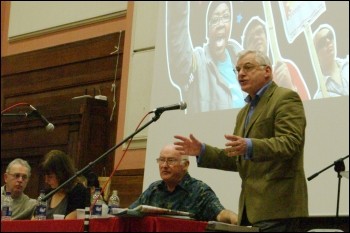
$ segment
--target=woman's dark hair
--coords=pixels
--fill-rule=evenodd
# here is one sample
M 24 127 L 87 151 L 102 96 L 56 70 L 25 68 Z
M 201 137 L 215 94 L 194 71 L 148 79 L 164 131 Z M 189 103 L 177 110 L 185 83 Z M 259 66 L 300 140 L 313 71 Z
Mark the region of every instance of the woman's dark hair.
M 87 185 L 88 187 L 92 187 L 99 188 L 100 186 L 98 179 L 98 177 L 95 173 L 91 172 L 86 175 L 87 181 Z
M 64 151 L 56 150 L 51 150 L 51 151 L 47 153 L 44 157 L 44 159 L 41 165 L 41 168 L 44 175 L 46 175 L 55 174 L 57 178 L 59 185 L 61 184 L 70 178 L 75 174 L 75 169 L 73 161 L 70 156 L 63 152 Z M 67 192 L 71 190 L 74 186 L 76 182 L 75 181 L 71 181 L 66 185 L 62 188 Z

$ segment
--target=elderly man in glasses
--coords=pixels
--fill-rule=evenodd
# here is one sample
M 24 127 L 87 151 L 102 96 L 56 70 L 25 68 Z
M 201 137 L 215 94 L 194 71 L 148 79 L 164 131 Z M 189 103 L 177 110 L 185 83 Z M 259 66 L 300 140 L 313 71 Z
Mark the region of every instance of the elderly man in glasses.
M 179 211 L 189 212 L 193 214 L 195 219 L 205 221 L 217 221 L 235 224 L 237 224 L 238 215 L 229 210 L 225 209 L 212 189 L 208 185 L 201 181 L 191 177 L 188 172 L 189 163 L 188 156 L 181 155 L 179 151 L 177 151 L 174 145 L 167 145 L 161 149 L 159 157 L 156 161 L 159 165 L 159 171 L 162 180 L 157 181 L 151 184 L 141 195 L 135 202 L 131 204 L 129 208 L 134 208 L 140 205 L 148 205 Z
M 32 215 L 34 209 L 36 204 L 36 200 L 28 197 L 24 192 L 29 180 L 31 173 L 31 168 L 27 161 L 18 158 L 12 161 L 7 167 L 4 176 L 5 185 L 1 187 L 1 207 L 5 195 L 7 191 L 11 192 L 12 200 L 13 198 L 12 213 L 12 220 L 18 220 L 31 219 Z
M 200 141 L 192 134 L 188 137 L 177 135 L 173 136 L 179 141 L 174 142 L 177 150 L 183 154 L 197 156 L 198 166 L 207 168 L 238 172 L 242 180 L 239 203 L 238 220 L 239 225 L 258 227 L 261 232 L 298 232 L 301 218 L 308 216 L 308 197 L 307 186 L 304 169 L 304 152 L 306 120 L 303 104 L 298 93 L 286 88 L 280 87 L 273 81 L 273 72 L 269 58 L 263 53 L 259 51 L 247 51 L 240 52 L 236 68 L 240 84 L 243 91 L 250 93 L 246 99 L 247 105 L 238 113 L 233 134 L 223 134 L 226 142 L 223 148 L 215 147 Z

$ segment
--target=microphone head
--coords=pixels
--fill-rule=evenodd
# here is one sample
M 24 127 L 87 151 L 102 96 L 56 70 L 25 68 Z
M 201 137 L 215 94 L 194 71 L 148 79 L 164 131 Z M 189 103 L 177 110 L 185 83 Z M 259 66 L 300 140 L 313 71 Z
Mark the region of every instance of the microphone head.
M 186 102 L 181 101 L 180 104 L 180 109 L 183 110 L 187 108 L 187 106 Z
M 48 125 L 44 128 L 46 128 L 46 131 L 53 131 L 54 129 L 54 125 L 52 123 L 48 123 L 50 124 L 46 124 Z

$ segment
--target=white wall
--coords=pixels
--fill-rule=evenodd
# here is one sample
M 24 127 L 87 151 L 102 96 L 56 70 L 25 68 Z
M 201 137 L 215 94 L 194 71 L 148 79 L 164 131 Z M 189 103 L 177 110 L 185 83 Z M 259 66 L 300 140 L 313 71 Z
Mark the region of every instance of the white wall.
M 331 164 L 336 160 L 349 154 L 349 96 L 338 97 L 304 101 L 307 120 L 305 151 L 305 172 L 308 177 Z M 155 161 L 161 147 L 174 141 L 173 134 L 187 135 L 192 132 L 202 141 L 218 147 L 223 147 L 225 142 L 223 135 L 227 133 L 232 133 L 238 109 L 230 109 L 217 112 L 207 112 L 199 114 L 186 114 L 182 111 L 165 112 L 156 123 L 147 128 L 147 148 L 145 168 L 144 190 L 152 182 L 159 179 L 158 167 Z M 152 85 L 151 98 L 149 104 L 144 98 L 144 112 L 156 107 L 172 104 L 180 101 L 179 93 L 170 83 L 166 62 L 164 36 L 164 2 L 159 3 L 158 36 L 155 43 L 156 47 L 154 56 L 154 71 L 150 66 L 149 74 L 153 73 L 154 78 L 148 80 Z M 226 207 L 237 212 L 241 181 L 237 173 L 227 172 L 209 169 L 197 168 L 195 159 L 191 160 L 190 172 L 193 176 L 206 182 L 212 187 Z M 336 211 L 337 188 L 338 178 L 332 167 L 313 180 L 308 182 L 310 216 L 325 215 L 334 216 Z M 349 180 L 343 177 L 340 196 L 340 215 L 349 215 Z M 155 11 L 143 11 L 144 17 L 140 21 L 141 26 L 146 28 L 137 40 L 147 38 L 147 33 L 153 33 L 154 28 L 146 22 L 151 18 L 154 19 Z M 138 114 L 134 117 L 135 123 L 130 124 L 130 129 L 135 128 L 142 115 L 139 109 L 133 109 L 135 105 L 128 105 L 131 111 Z M 308 57 L 308 51 L 300 48 L 296 54 L 303 57 L 296 58 L 296 63 Z M 140 59 L 139 68 L 142 64 L 149 64 L 147 60 Z M 346 170 L 349 170 L 349 158 L 345 162 Z M 297 42 L 302 42 L 306 39 L 301 35 Z M 348 49 L 343 49 L 342 53 L 348 54 Z M 344 42 L 347 38 L 338 38 Z M 136 95 L 132 97 L 139 100 Z M 132 86 L 132 90 L 138 87 Z M 313 76 L 307 75 L 308 79 Z
M 154 72 L 154 60 L 158 14 L 158 2 L 142 2 L 136 1 L 134 7 L 134 16 L 132 38 L 130 62 L 129 70 L 128 87 L 125 122 L 124 139 L 132 133 L 133 133 L 143 117 L 150 109 L 150 104 L 151 90 Z M 146 128 L 135 136 L 129 148 L 146 148 L 148 128 Z
M 127 1 L 44 1 L 11 1 L 9 32 L 9 36 L 10 40 L 27 35 L 35 35 L 54 31 L 76 26 L 95 22 L 101 20 L 116 17 L 118 12 L 122 12 L 125 14 L 127 7 Z

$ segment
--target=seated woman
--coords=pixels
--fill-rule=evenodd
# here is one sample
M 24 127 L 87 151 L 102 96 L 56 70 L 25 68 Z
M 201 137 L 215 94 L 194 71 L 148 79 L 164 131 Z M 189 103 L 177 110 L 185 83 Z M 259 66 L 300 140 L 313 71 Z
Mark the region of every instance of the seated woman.
M 70 182 L 48 199 L 47 204 L 47 219 L 53 219 L 53 214 L 61 214 L 65 215 L 65 219 L 77 219 L 77 213 L 76 209 L 83 209 L 87 206 L 90 206 L 90 194 L 87 188 L 82 184 L 78 182 L 78 179 L 75 179 Z M 61 151 L 57 150 L 53 150 L 46 154 L 42 163 L 41 166 L 45 178 L 45 182 L 51 187 L 51 191 L 56 188 L 75 174 L 75 168 L 72 160 L 70 156 Z

